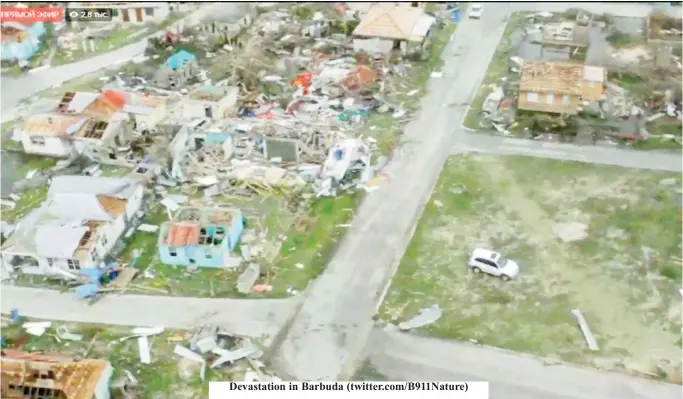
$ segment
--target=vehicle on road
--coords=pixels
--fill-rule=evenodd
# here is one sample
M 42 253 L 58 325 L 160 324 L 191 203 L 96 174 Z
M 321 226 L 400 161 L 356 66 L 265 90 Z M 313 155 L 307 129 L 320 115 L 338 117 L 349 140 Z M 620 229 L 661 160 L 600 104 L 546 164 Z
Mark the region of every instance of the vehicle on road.
M 471 5 L 468 15 L 470 19 L 480 19 L 482 16 L 483 12 L 483 8 L 482 4 L 478 3 L 475 3 Z
M 486 273 L 500 278 L 505 281 L 515 278 L 519 272 L 519 267 L 517 263 L 508 259 L 499 252 L 483 249 L 475 249 L 470 257 L 468 265 L 470 269 L 473 273 Z

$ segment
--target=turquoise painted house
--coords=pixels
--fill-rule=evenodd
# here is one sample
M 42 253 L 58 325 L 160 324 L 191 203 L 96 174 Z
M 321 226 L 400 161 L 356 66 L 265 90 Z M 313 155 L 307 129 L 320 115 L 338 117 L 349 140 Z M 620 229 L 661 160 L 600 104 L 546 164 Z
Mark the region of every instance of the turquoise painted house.
M 189 79 L 195 75 L 198 69 L 197 57 L 192 53 L 186 50 L 180 50 L 169 57 L 159 68 L 155 76 L 155 84 L 163 88 L 172 89 L 177 88 L 185 84 Z
M 186 65 L 197 60 L 196 56 L 192 53 L 186 50 L 180 50 L 169 57 L 165 63 L 165 65 L 171 69 L 171 70 L 176 71 L 182 68 Z
M 15 22 L 1 22 L 0 27 L 2 36 L 2 40 L 0 52 L 1 59 L 4 61 L 11 61 L 28 60 L 38 52 L 41 47 L 41 37 L 45 35 L 46 31 L 44 23 L 40 22 L 27 25 Z
M 160 229 L 158 244 L 159 259 L 165 264 L 170 265 L 207 267 L 205 268 L 221 268 L 225 266 L 227 258 L 234 252 L 239 242 L 245 226 L 245 222 L 242 212 L 236 209 L 220 208 L 181 208 L 173 221 L 163 224 Z

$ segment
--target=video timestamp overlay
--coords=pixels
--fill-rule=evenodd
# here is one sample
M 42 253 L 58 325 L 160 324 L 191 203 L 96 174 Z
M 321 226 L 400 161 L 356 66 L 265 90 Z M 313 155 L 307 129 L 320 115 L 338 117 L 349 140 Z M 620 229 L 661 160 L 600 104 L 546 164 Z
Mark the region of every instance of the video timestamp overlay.
M 309 399 L 319 399 L 322 393 L 325 398 L 361 398 L 412 399 L 419 395 L 421 399 L 439 398 L 460 399 L 489 399 L 489 382 L 483 382 L 321 382 L 277 382 L 272 381 L 268 382 L 210 382 L 209 389 L 209 399 L 248 398 Z

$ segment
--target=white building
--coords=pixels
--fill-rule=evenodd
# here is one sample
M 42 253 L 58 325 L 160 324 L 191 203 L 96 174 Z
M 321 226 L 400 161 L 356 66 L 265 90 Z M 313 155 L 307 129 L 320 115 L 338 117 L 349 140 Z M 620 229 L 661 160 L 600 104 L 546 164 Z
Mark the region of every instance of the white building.
M 123 133 L 123 123 L 125 119 L 122 115 L 114 116 L 107 120 L 94 118 L 84 115 L 64 115 L 56 113 L 34 114 L 27 118 L 22 126 L 14 133 L 19 136 L 24 150 L 28 154 L 34 154 L 55 157 L 68 158 L 75 155 L 78 151 L 87 146 L 94 146 L 99 147 L 109 143 L 120 146 L 124 145 L 125 141 Z
M 104 258 L 111 250 L 141 207 L 144 191 L 143 184 L 132 179 L 82 176 L 60 176 L 54 178 L 49 188 L 46 199 L 41 206 L 28 214 L 18 225 L 13 233 L 1 246 L 2 265 L 5 273 L 21 272 L 25 274 L 51 276 L 78 275 L 81 268 L 99 266 Z
M 228 117 L 231 113 L 236 112 L 236 105 L 238 98 L 239 89 L 235 87 L 217 86 L 201 86 L 191 92 L 177 104 L 170 116 L 180 120 L 193 120 L 198 118 L 221 119 Z
M 99 9 L 107 8 L 113 10 L 113 21 L 116 22 L 141 24 L 150 22 L 153 23 L 159 23 L 169 17 L 172 11 L 184 11 L 188 6 L 173 2 L 69 2 L 67 8 Z

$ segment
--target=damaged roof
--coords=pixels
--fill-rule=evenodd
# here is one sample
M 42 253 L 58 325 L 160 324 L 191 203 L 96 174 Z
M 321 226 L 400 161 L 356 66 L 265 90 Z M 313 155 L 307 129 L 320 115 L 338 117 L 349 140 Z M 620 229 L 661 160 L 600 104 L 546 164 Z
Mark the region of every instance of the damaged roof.
M 224 208 L 220 207 L 208 208 L 182 207 L 176 214 L 173 221 L 164 223 L 160 226 L 158 241 L 158 245 L 167 245 L 171 247 L 181 247 L 186 246 L 199 245 L 201 233 L 201 229 L 208 226 L 222 226 L 228 231 L 236 217 L 241 214 L 240 210 L 232 208 Z
M 98 98 L 110 105 L 114 108 L 118 110 L 123 109 L 124 105 L 126 105 L 128 101 L 128 97 L 127 93 L 110 89 L 103 92 Z
M 87 176 L 72 175 L 68 176 L 60 176 L 54 177 L 48 191 L 48 198 L 59 194 L 79 194 L 100 195 L 100 194 L 122 199 L 128 199 L 134 192 L 139 182 L 133 179 L 127 178 L 101 177 Z
M 377 4 L 369 9 L 353 32 L 353 36 L 373 37 L 397 40 L 422 41 L 430 28 L 435 21 L 435 18 L 428 15 L 420 8 L 389 4 Z
M 81 176 L 59 176 L 54 178 L 45 201 L 21 220 L 15 231 L 2 245 L 3 250 L 32 254 L 48 257 L 63 258 L 71 258 L 80 244 L 81 240 L 88 231 L 94 232 L 93 228 L 86 226 L 90 222 L 110 222 L 122 214 L 126 208 L 127 200 L 139 183 L 131 179 Z
M 87 111 L 90 106 L 97 101 L 100 104 L 94 104 L 106 108 L 110 111 L 121 111 L 130 113 L 145 114 L 149 114 L 157 107 L 166 105 L 168 99 L 164 97 L 134 93 L 130 93 L 118 90 L 108 90 L 102 93 L 84 92 L 66 92 L 63 96 L 58 107 L 58 111 L 64 113 L 72 113 L 79 114 Z M 91 111 L 97 107 L 93 106 L 90 110 Z
M 177 223 L 171 223 L 169 227 L 168 234 L 166 241 L 167 245 L 174 247 L 192 246 L 198 244 L 199 240 L 199 234 L 200 228 L 197 224 L 185 222 L 181 222 Z
M 35 114 L 28 117 L 20 130 L 30 135 L 54 136 L 65 135 L 72 135 L 80 129 L 88 118 L 83 116 L 75 116 L 58 114 L 45 113 L 41 114 Z
M 67 399 L 90 399 L 96 396 L 97 391 L 102 389 L 102 385 L 107 385 L 113 371 L 110 363 L 106 360 L 94 359 L 85 359 L 77 360 L 70 356 L 51 354 L 37 354 L 8 349 L 4 349 L 0 357 L 0 371 L 2 378 L 2 389 L 0 393 L 2 397 L 24 397 L 24 389 L 29 388 L 41 389 L 45 393 L 45 397 L 57 397 Z
M 91 104 L 99 97 L 99 93 L 83 92 L 66 92 L 63 96 L 58 107 L 58 112 L 81 113 Z
M 347 76 L 343 81 L 343 87 L 349 90 L 365 89 L 373 85 L 378 78 L 378 74 L 370 67 L 365 65 L 359 65 L 356 69 Z
M 581 85 L 584 73 L 584 65 L 559 62 L 525 60 L 521 68 L 519 90 L 527 92 L 551 93 L 578 96 L 581 95 Z
M 110 117 L 116 113 L 123 110 L 128 101 L 128 97 L 127 93 L 114 90 L 107 90 L 102 93 L 89 105 L 86 108 L 83 112 L 87 114 L 93 114 L 100 116 Z

